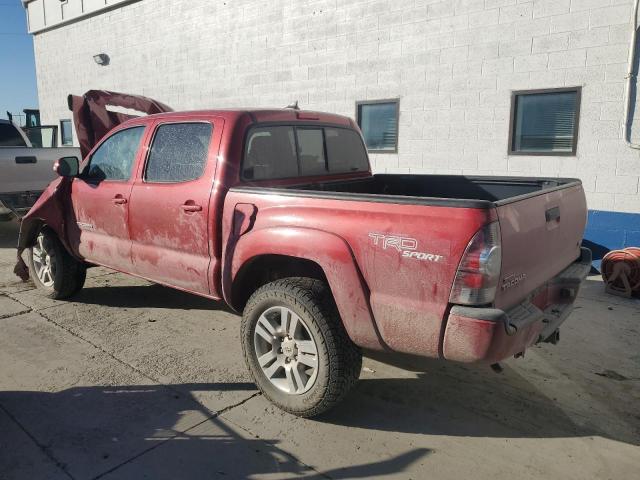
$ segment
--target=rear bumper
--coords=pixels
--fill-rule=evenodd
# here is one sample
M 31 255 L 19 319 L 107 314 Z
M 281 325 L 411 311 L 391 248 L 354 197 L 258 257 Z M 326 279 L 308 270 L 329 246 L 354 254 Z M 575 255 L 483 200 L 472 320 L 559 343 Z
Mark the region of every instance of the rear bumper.
M 581 284 L 589 273 L 591 266 L 591 250 L 582 247 L 580 258 L 544 285 L 536 290 L 526 301 L 506 311 L 498 309 L 457 306 L 452 307 L 447 322 L 443 343 L 443 355 L 445 359 L 463 362 L 481 362 L 494 363 L 524 351 L 527 347 L 551 337 L 571 312 Z

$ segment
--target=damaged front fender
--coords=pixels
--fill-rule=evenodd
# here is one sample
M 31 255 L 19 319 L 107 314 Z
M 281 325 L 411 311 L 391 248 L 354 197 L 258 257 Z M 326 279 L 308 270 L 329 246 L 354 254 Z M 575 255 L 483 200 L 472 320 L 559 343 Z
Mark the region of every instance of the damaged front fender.
M 22 252 L 34 244 L 39 232 L 46 227 L 53 231 L 67 250 L 72 253 L 68 243 L 65 226 L 65 203 L 68 199 L 72 179 L 61 177 L 52 181 L 26 215 L 22 217 L 17 248 L 17 260 L 13 272 L 25 283 L 29 278 L 29 270 L 22 257 Z

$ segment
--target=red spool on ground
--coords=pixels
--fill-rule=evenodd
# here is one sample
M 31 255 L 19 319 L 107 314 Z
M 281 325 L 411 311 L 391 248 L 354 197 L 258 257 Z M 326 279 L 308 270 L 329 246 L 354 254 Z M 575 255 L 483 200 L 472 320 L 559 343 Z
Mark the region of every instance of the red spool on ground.
M 603 279 L 607 285 L 607 289 L 613 293 L 619 293 L 628 296 L 640 293 L 640 248 L 635 247 L 631 247 L 624 250 L 615 250 L 611 251 L 605 255 L 602 261 L 601 270 Z

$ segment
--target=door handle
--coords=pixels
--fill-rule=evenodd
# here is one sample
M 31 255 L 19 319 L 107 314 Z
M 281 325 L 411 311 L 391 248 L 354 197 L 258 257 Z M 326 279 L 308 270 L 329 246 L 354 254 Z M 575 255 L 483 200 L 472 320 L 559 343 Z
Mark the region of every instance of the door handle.
M 545 216 L 546 222 L 560 221 L 560 208 L 556 206 L 556 207 L 549 208 L 545 213 Z
M 33 164 L 37 163 L 37 158 L 34 156 L 16 156 L 15 159 L 15 163 L 18 164 Z
M 120 195 L 116 195 L 112 200 L 113 203 L 117 205 L 127 204 L 127 199 L 123 197 Z
M 202 211 L 202 207 L 201 205 L 197 205 L 193 203 L 186 203 L 182 205 L 181 206 L 182 210 L 186 212 L 195 212 Z

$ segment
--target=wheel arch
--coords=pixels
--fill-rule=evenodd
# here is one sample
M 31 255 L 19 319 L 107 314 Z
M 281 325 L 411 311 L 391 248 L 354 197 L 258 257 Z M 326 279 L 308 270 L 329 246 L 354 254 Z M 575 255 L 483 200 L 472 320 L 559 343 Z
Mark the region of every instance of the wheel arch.
M 57 235 L 57 233 L 46 224 L 42 218 L 34 217 L 23 219 L 20 226 L 20 230 L 18 248 L 25 249 L 34 245 L 39 232 L 46 228 L 50 230 Z
M 65 210 L 64 206 L 70 194 L 71 179 L 60 177 L 52 182 L 42 194 L 26 215 L 22 217 L 18 245 L 18 249 L 21 251 L 33 245 L 39 231 L 45 226 L 51 230 L 58 238 L 64 247 L 70 255 L 74 256 L 73 250 L 70 248 L 65 228 Z
M 273 227 L 251 231 L 237 238 L 230 239 L 224 254 L 223 289 L 224 299 L 237 311 L 241 311 L 246 301 L 265 278 L 284 278 L 290 276 L 305 276 L 326 281 L 335 301 L 344 326 L 353 342 L 362 347 L 380 350 L 385 348 L 377 329 L 369 303 L 369 290 L 360 272 L 349 244 L 342 238 L 334 234 L 316 229 L 293 227 Z
M 327 279 L 321 266 L 313 260 L 281 254 L 262 254 L 252 257 L 243 264 L 237 272 L 231 287 L 231 306 L 238 311 L 242 311 L 252 293 L 262 286 L 276 280 L 289 277 L 308 277 L 323 281 L 328 284 Z

